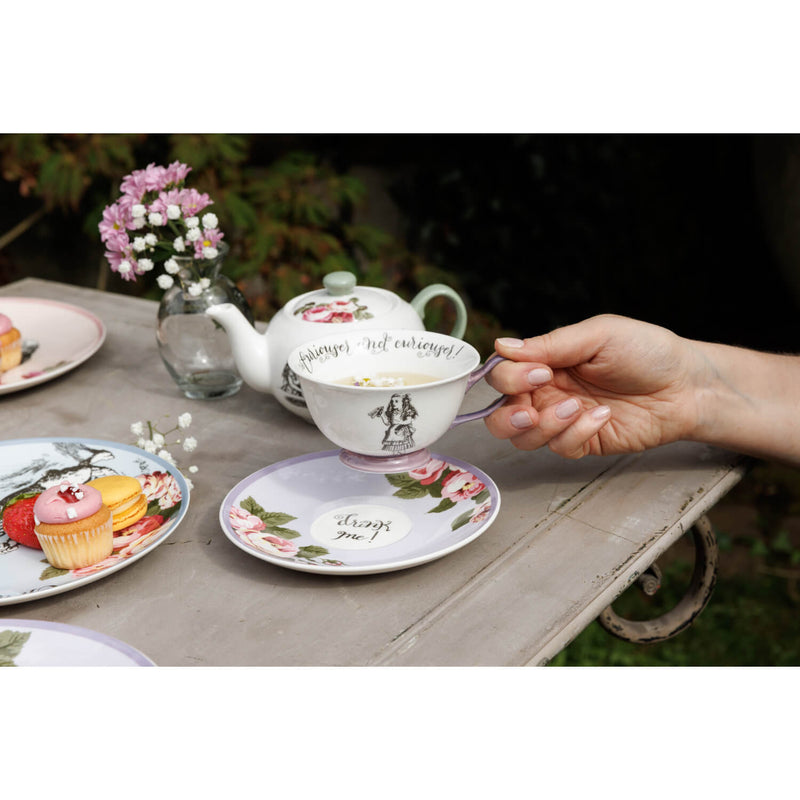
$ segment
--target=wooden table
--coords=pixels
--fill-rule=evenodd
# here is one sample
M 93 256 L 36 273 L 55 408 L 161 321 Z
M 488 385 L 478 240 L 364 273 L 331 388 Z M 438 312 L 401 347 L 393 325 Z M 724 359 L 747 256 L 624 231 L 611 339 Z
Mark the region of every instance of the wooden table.
M 284 569 L 252 557 L 229 542 L 219 527 L 218 511 L 224 497 L 240 480 L 271 463 L 333 447 L 314 427 L 285 411 L 272 397 L 245 387 L 233 397 L 212 401 L 190 401 L 178 392 L 156 352 L 155 302 L 34 279 L 25 279 L 0 288 L 1 295 L 55 299 L 81 306 L 102 318 L 108 327 L 107 341 L 95 355 L 72 372 L 26 390 L 0 396 L 0 435 L 5 439 L 72 435 L 131 444 L 130 423 L 191 412 L 192 430 L 199 444 L 191 460 L 199 466 L 188 514 L 166 542 L 129 567 L 86 586 L 34 601 L 0 607 L 0 616 L 61 622 L 86 627 L 125 641 L 164 666 L 215 665 L 544 665 L 569 643 L 740 479 L 746 464 L 739 456 L 701 445 L 681 443 L 636 455 L 566 461 L 545 450 L 523 453 L 489 435 L 481 421 L 457 427 L 436 443 L 437 452 L 472 463 L 494 478 L 503 499 L 498 518 L 478 539 L 444 558 L 406 570 L 363 576 L 316 575 Z M 493 392 L 487 387 L 476 387 L 474 403 L 484 405 Z

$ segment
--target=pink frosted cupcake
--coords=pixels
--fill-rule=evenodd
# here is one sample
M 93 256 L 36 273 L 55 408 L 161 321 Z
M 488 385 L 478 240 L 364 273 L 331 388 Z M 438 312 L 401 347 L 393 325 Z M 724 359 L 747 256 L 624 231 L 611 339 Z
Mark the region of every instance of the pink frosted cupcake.
M 22 355 L 21 343 L 22 343 L 20 331 L 14 327 L 9 317 L 0 313 L 0 373 L 11 369 L 17 366 L 21 363 Z
M 42 492 L 34 504 L 35 533 L 47 559 L 53 566 L 62 569 L 74 569 L 89 566 L 109 556 L 113 549 L 112 516 L 110 510 L 103 504 L 100 492 L 92 487 L 65 481 Z

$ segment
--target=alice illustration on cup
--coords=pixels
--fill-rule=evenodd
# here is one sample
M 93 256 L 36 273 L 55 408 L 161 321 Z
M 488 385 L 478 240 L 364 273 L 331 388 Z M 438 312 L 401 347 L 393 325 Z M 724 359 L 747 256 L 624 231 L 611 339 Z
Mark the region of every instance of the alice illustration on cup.
M 414 448 L 414 442 L 413 435 L 416 429 L 411 422 L 419 415 L 411 401 L 409 394 L 392 393 L 385 407 L 379 406 L 368 413 L 370 418 L 379 418 L 387 428 L 382 441 L 382 449 L 387 452 L 394 453 L 404 453 Z

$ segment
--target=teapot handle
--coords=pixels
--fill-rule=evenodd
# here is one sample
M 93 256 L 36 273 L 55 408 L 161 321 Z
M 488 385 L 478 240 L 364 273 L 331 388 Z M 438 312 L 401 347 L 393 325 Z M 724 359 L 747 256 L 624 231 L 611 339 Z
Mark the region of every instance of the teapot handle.
M 424 321 L 424 308 L 431 299 L 438 296 L 444 296 L 453 302 L 456 310 L 457 317 L 450 335 L 459 339 L 463 338 L 467 323 L 467 311 L 464 302 L 453 289 L 443 284 L 433 284 L 420 291 L 409 303 Z

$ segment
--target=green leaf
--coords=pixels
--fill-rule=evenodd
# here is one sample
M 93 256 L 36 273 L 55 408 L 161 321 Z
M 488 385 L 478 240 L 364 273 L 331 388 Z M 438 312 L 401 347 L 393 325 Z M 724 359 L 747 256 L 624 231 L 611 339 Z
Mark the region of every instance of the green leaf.
M 13 659 L 18 656 L 31 634 L 30 632 L 23 632 L 17 631 L 5 630 L 0 632 L 0 666 L 16 666 Z
M 393 495 L 401 499 L 418 499 L 428 495 L 428 487 L 422 485 L 418 483 L 413 483 L 394 492 Z
M 260 517 L 267 525 L 267 527 L 276 528 L 281 525 L 296 519 L 296 517 L 285 513 L 277 512 L 264 512 Z
M 250 496 L 240 502 L 240 507 L 247 512 L 256 516 L 264 522 L 268 528 L 275 528 L 297 518 L 286 513 L 276 512 L 268 512 Z
M 464 513 L 458 517 L 453 521 L 451 525 L 451 529 L 455 531 L 457 529 L 468 523 L 470 521 L 473 512 L 471 510 Z
M 454 501 L 448 498 L 444 498 L 435 508 L 431 509 L 428 513 L 440 513 L 448 510 L 454 507 L 456 504 Z
M 49 565 L 41 574 L 39 578 L 40 581 L 45 581 L 54 579 L 66 574 L 70 571 L 65 569 L 60 569 Z
M 294 530 L 282 527 L 274 526 L 276 527 L 268 527 L 268 532 L 279 536 L 285 539 L 290 539 L 299 537 L 301 534 Z
M 410 477 L 408 473 L 395 473 L 393 474 L 386 474 L 387 481 L 393 486 L 400 488 L 417 483 L 414 479 Z
M 478 505 L 479 505 L 486 501 L 490 498 L 490 493 L 488 489 L 485 489 L 473 497 L 473 501 Z
M 298 550 L 297 557 L 311 559 L 329 554 L 329 551 L 325 548 L 312 545 L 302 547 Z

